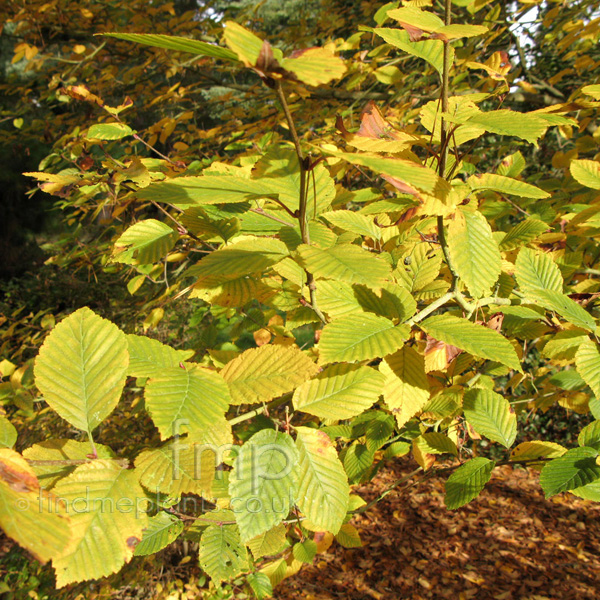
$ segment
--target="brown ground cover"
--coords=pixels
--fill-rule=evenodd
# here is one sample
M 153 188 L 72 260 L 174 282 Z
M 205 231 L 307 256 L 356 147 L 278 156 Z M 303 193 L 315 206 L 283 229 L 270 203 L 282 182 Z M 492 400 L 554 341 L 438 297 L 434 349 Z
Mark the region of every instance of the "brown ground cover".
M 312 564 L 277 587 L 275 597 L 280 600 L 364 599 L 371 598 L 375 600 L 449 598 L 459 600 L 474 598 L 501 600 L 600 599 L 600 505 L 565 494 L 546 500 L 539 486 L 537 472 L 530 470 L 502 467 L 495 470 L 492 479 L 478 499 L 456 511 L 446 511 L 443 502 L 444 481 L 440 478 L 429 479 L 398 494 L 393 492 L 368 512 L 354 519 L 364 544 L 363 548 L 345 549 L 335 544 Z M 381 474 L 376 481 L 356 490 L 365 500 L 374 498 L 396 479 L 411 470 L 411 464 L 405 464 Z

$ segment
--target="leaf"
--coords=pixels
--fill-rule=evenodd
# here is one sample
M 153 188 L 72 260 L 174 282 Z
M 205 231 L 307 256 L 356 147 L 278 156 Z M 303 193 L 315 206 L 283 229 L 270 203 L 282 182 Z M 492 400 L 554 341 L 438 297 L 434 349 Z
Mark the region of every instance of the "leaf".
M 515 447 L 511 452 L 510 461 L 526 461 L 541 458 L 555 458 L 563 455 L 568 450 L 559 444 L 553 442 L 537 441 L 524 442 Z M 538 466 L 544 463 L 533 463 Z M 528 463 L 527 466 L 532 466 L 532 463 Z
M 379 368 L 381 372 L 385 377 L 385 382 L 383 386 L 383 396 L 386 404 L 395 416 L 399 427 L 403 426 L 424 407 L 430 396 L 429 385 L 425 371 L 423 356 L 409 346 L 404 346 L 397 352 L 387 357 L 380 363 Z
M 127 125 L 120 123 L 102 123 L 90 126 L 86 135 L 87 140 L 118 140 L 133 134 L 136 132 Z
M 61 461 L 89 461 L 88 455 L 93 451 L 90 442 L 80 442 L 68 439 L 48 439 L 23 450 L 23 457 L 27 460 L 35 473 L 41 487 L 46 490 L 52 489 L 59 480 L 73 472 L 77 468 L 77 463 L 71 464 Z M 109 447 L 95 442 L 94 446 L 98 458 L 105 459 L 114 459 L 115 455 Z
M 247 350 L 227 364 L 221 371 L 221 375 L 229 386 L 232 399 L 231 403 L 235 405 L 266 402 L 283 394 L 290 392 L 317 373 L 318 367 L 310 358 L 295 346 L 267 345 Z
M 411 250 L 403 255 L 402 259 L 399 264 L 394 273 L 400 283 L 406 286 L 407 289 L 412 292 L 421 290 L 426 286 L 434 281 L 439 274 L 442 262 L 442 254 L 440 250 L 436 249 L 432 251 L 428 244 L 418 244 Z
M 294 74 L 297 79 L 306 84 L 313 86 L 317 86 L 328 83 L 333 80 L 342 78 L 346 71 L 346 67 L 342 59 L 336 56 L 328 48 L 310 48 L 303 50 L 295 51 L 292 56 L 281 61 L 283 68 Z
M 537 139 L 544 135 L 549 124 L 542 118 L 531 113 L 522 113 L 509 110 L 504 109 L 488 112 L 482 112 L 475 114 L 468 119 L 467 124 L 474 125 L 484 128 L 487 132 L 517 137 L 525 140 L 531 143 L 536 143 Z
M 486 458 L 481 457 L 477 457 L 470 460 L 458 468 L 448 479 L 445 484 L 445 503 L 448 509 L 453 510 L 465 505 L 478 496 L 491 477 L 495 462 Z
M 9 448 L 0 448 L 0 525 L 6 535 L 14 540 L 33 555 L 38 561 L 45 562 L 62 553 L 71 539 L 70 525 L 68 517 L 62 513 L 59 499 L 40 489 L 40 485 L 32 469 L 21 455 Z
M 145 388 L 146 407 L 160 433 L 161 441 L 175 435 L 211 428 L 215 422 L 224 417 L 231 399 L 227 384 L 219 374 L 208 369 L 189 364 L 186 368 L 165 368 L 160 376 L 151 378 Z
M 346 474 L 333 444 L 328 435 L 322 431 L 306 427 L 297 427 L 296 445 L 299 455 L 299 461 L 297 469 L 298 481 L 297 503 L 300 509 L 313 524 L 321 530 L 337 534 L 346 516 L 350 490 Z
M 232 21 L 225 22 L 224 39 L 227 45 L 246 66 L 253 67 L 257 64 L 263 45 L 263 40 L 251 32 L 240 25 Z
M 517 432 L 516 416 L 509 403 L 503 396 L 487 389 L 474 388 L 466 391 L 463 400 L 463 408 L 465 417 L 468 423 L 474 428 L 477 433 L 501 444 L 508 448 L 514 443 Z
M 241 543 L 238 527 L 234 525 L 210 525 L 203 534 L 199 546 L 199 560 L 201 568 L 216 582 L 226 581 L 247 570 L 249 566 L 246 547 Z
M 277 196 L 277 192 L 271 192 L 265 182 L 246 178 L 227 175 L 205 175 L 203 176 L 187 176 L 173 178 L 153 183 L 137 192 L 137 197 L 143 200 L 167 203 L 183 209 L 195 206 L 221 204 L 242 203 L 250 199 L 267 197 L 272 195 Z
M 578 437 L 578 442 L 581 447 L 590 447 L 596 450 L 600 450 L 600 420 L 595 420 L 582 429 Z
M 545 308 L 557 313 L 566 320 L 576 326 L 589 331 L 595 331 L 596 325 L 594 318 L 581 306 L 564 294 L 555 291 L 539 289 L 531 294 L 533 301 Z
M 387 17 L 397 20 L 402 27 L 407 26 L 427 32 L 433 32 L 445 26 L 443 20 L 433 13 L 428 11 L 424 11 L 419 8 L 411 7 L 402 7 L 387 11 Z
M 563 279 L 558 265 L 554 262 L 550 256 L 544 253 L 540 253 L 528 248 L 522 248 L 519 253 L 515 265 L 515 275 L 519 286 L 524 293 L 534 297 L 539 290 L 550 290 L 558 292 L 562 292 L 563 288 Z
M 298 252 L 302 266 L 318 279 L 333 279 L 344 282 L 353 283 L 359 283 L 374 287 L 384 285 L 391 274 L 390 265 L 375 255 L 353 244 L 339 244 L 325 250 L 314 246 L 302 245 L 298 247 Z
M 279 553 L 287 543 L 286 535 L 287 531 L 285 525 L 279 523 L 278 525 L 248 541 L 247 544 L 255 560 L 264 556 L 273 556 Z
M 352 288 L 353 294 L 358 304 L 358 312 L 367 311 L 400 322 L 404 321 L 411 317 L 416 311 L 416 303 L 413 297 L 407 289 L 400 285 L 392 284 L 387 284 L 377 291 L 375 291 L 368 287 L 356 283 Z M 318 290 L 321 292 L 321 285 Z M 319 295 L 319 302 L 322 296 Z M 339 291 L 339 282 L 337 285 Z
M 128 364 L 127 337 L 114 324 L 98 316 L 88 308 L 81 308 L 64 319 L 49 334 L 36 357 L 34 371 L 36 385 L 51 408 L 72 425 L 89 433 L 109 415 L 118 403 L 125 381 Z
M 237 275 L 247 276 L 252 273 L 262 272 L 288 255 L 288 251 L 285 245 L 279 240 L 272 238 L 251 237 L 238 241 L 211 252 L 186 271 L 186 275 L 201 277 L 220 276 L 233 277 Z
M 447 314 L 437 316 L 431 317 L 422 322 L 419 326 L 430 336 L 447 344 L 455 346 L 478 357 L 502 363 L 512 369 L 522 371 L 518 357 L 511 343 L 499 333 L 482 325 L 478 325 L 467 320 Z
M 353 365 L 341 363 L 333 365 L 327 367 L 313 379 L 306 382 L 297 388 L 293 397 L 294 408 L 299 411 L 309 413 L 324 419 L 339 420 L 353 417 L 363 412 L 372 406 L 380 397 L 383 378 L 376 370 L 366 366 Z
M 472 191 L 483 190 L 490 190 L 505 194 L 527 198 L 542 199 L 550 197 L 550 194 L 530 184 L 512 178 L 490 173 L 484 173 L 486 174 L 474 175 L 467 179 L 467 183 Z
M 208 43 L 179 36 L 172 36 L 160 34 L 142 34 L 120 33 L 103 33 L 100 35 L 151 46 L 189 53 L 197 55 L 237 62 L 237 57 L 235 53 L 230 50 Z
M 593 160 L 572 160 L 570 163 L 570 172 L 574 179 L 586 187 L 593 189 L 600 189 L 600 163 Z
M 356 528 L 350 523 L 347 523 L 343 525 L 338 533 L 335 537 L 339 544 L 345 548 L 358 548 L 362 547 L 362 543 L 360 539 L 360 536 Z
M 488 32 L 488 28 L 480 25 L 458 24 L 451 24 L 438 28 L 435 32 L 436 37 L 438 36 L 442 39 L 452 40 L 464 37 L 470 38 L 482 35 Z
M 589 341 L 589 337 L 581 330 L 567 330 L 559 332 L 545 344 L 542 351 L 542 356 L 555 360 L 565 360 L 572 361 L 576 356 L 577 351 L 581 345 Z M 600 393 L 600 380 L 597 388 Z M 581 376 L 581 369 L 579 371 Z
M 510 229 L 502 239 L 499 246 L 501 251 L 509 251 L 527 244 L 535 239 L 544 232 L 548 230 L 548 225 L 545 223 L 536 219 L 528 218 Z
M 338 210 L 324 213 L 320 216 L 325 219 L 331 224 L 344 230 L 364 236 L 370 237 L 374 239 L 380 239 L 382 230 L 375 225 L 374 219 L 366 216 L 355 211 L 347 210 Z
M 138 474 L 132 470 L 124 469 L 112 461 L 98 459 L 79 466 L 73 473 L 58 482 L 54 488 L 56 495 L 65 502 L 70 517 L 73 540 L 64 553 L 52 559 L 56 573 L 56 581 L 59 588 L 71 583 L 104 577 L 116 572 L 132 558 L 135 547 L 142 537 L 142 531 L 146 523 L 147 498 L 138 482 Z
M 540 484 L 547 498 L 562 492 L 581 487 L 600 479 L 600 467 L 596 462 L 598 451 L 592 448 L 582 447 L 568 450 L 564 455 L 551 461 L 545 465 L 540 474 Z
M 581 92 L 588 95 L 592 96 L 595 99 L 600 99 L 600 84 L 595 84 L 597 85 L 588 85 L 581 88 Z
M 182 532 L 184 528 L 184 523 L 177 517 L 164 511 L 162 511 L 149 519 L 147 527 L 144 529 L 142 539 L 135 549 L 134 556 L 146 556 L 158 552 L 176 540 Z
M 231 503 L 240 531 L 242 540 L 246 542 L 277 525 L 286 518 L 296 499 L 297 485 L 296 466 L 298 462 L 298 454 L 291 436 L 268 429 L 263 429 L 251 437 L 240 449 L 230 476 L 230 489 Z
M 360 315 L 353 315 L 342 317 L 328 324 L 323 328 L 318 346 L 319 352 L 319 364 L 326 364 L 332 362 L 350 361 L 371 359 L 385 356 L 394 352 L 400 347 L 409 336 L 411 330 L 405 325 L 394 326 L 393 322 L 385 318 L 368 313 Z
M 438 432 L 429 432 L 421 435 L 415 439 L 415 442 L 423 454 L 445 454 L 447 453 L 458 457 L 458 449 L 454 441 L 453 441 L 445 434 Z
M 575 360 L 577 371 L 585 382 L 589 385 L 596 398 L 600 398 L 600 353 L 597 345 L 586 339 L 579 347 L 575 355 Z
M 115 262 L 135 265 L 155 263 L 165 258 L 179 237 L 178 233 L 165 223 L 152 219 L 148 219 L 137 223 L 126 230 L 115 243 L 113 254 Z
M 272 596 L 273 594 L 273 587 L 269 578 L 265 573 L 260 572 L 256 572 L 248 575 L 246 579 L 252 590 L 257 600 L 263 600 Z
M 459 276 L 464 282 L 473 298 L 480 298 L 490 292 L 491 288 L 498 279 L 501 272 L 502 261 L 498 246 L 492 235 L 492 230 L 486 218 L 479 212 L 463 211 L 459 209 L 456 213 L 454 220 L 450 222 L 448 230 L 448 247 L 453 265 Z
M 154 339 L 144 336 L 129 334 L 127 336 L 129 359 L 129 365 L 127 371 L 127 375 L 135 377 L 153 377 L 159 375 L 166 369 L 178 367 L 180 363 L 184 362 L 191 358 L 195 352 L 192 350 L 177 350 Z
M 438 176 L 434 170 L 409 160 L 383 157 L 375 154 L 359 153 L 346 153 L 327 150 L 326 153 L 342 159 L 353 164 L 366 167 L 374 171 L 400 180 L 413 188 L 415 193 L 419 190 L 441 199 L 445 199 L 451 189 L 447 181 Z
M 17 431 L 10 421 L 4 416 L 0 416 L 0 448 L 13 448 L 17 440 Z
M 443 59 L 444 43 L 440 40 L 428 40 L 411 42 L 408 32 L 399 29 L 385 28 L 375 28 L 373 31 L 388 43 L 404 51 L 411 55 L 424 60 L 430 64 L 441 75 L 443 71 Z M 449 46 L 450 57 L 451 63 L 454 58 L 454 48 Z
M 305 541 L 296 543 L 293 548 L 293 555 L 295 559 L 303 563 L 310 564 L 313 560 L 317 553 L 317 544 L 311 539 L 306 539 Z
M 151 493 L 156 494 L 160 492 L 176 498 L 185 493 L 203 494 L 209 497 L 216 466 L 222 462 L 223 454 L 228 448 L 221 448 L 214 444 L 196 443 L 190 440 L 177 438 L 157 448 L 144 451 L 138 455 L 135 461 L 135 469 L 138 474 L 140 483 Z

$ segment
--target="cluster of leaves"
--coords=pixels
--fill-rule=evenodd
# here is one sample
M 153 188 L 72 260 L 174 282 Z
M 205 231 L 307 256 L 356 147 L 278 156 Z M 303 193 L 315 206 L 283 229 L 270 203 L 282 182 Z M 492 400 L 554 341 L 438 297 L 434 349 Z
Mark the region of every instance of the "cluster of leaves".
M 351 516 L 368 508 L 349 486 L 370 480 L 387 461 L 411 452 L 421 471 L 433 470 L 439 457 L 449 462 L 445 502 L 453 510 L 480 494 L 498 463 L 528 464 L 541 469 L 540 482 L 547 496 L 567 491 L 587 499 L 600 500 L 600 352 L 597 339 L 598 253 L 600 168 L 596 136 L 585 134 L 552 158 L 553 177 L 534 167 L 527 176 L 527 159 L 548 139 L 568 139 L 598 116 L 600 86 L 586 83 L 564 101 L 524 113 L 501 106 L 511 82 L 506 52 L 490 52 L 502 8 L 474 0 L 454 1 L 463 19 L 452 24 L 450 1 L 443 20 L 421 0 L 387 4 L 375 14 L 376 26 L 317 48 L 284 51 L 231 20 L 224 24 L 222 44 L 158 34 L 110 33 L 109 38 L 192 54 L 256 76 L 269 100 L 268 117 L 240 128 L 234 158 L 190 162 L 160 153 L 158 159 L 133 155 L 127 137 L 153 147 L 125 119 L 131 99 L 114 108 L 83 85 L 66 86 L 61 94 L 105 111 L 107 118 L 74 135 L 83 157 L 103 154 L 102 167 L 31 173 L 50 192 L 84 214 L 110 206 L 112 217 L 124 220 L 103 262 L 130 275 L 128 292 L 141 295 L 154 280 L 166 288 L 145 321 L 149 328 L 163 317 L 167 300 L 186 293 L 201 304 L 209 330 L 200 349 L 180 350 L 141 335 L 127 334 L 86 307 L 65 318 L 48 335 L 34 364 L 35 385 L 48 405 L 66 421 L 89 436 L 89 443 L 55 438 L 15 452 L 16 430 L 1 417 L 0 494 L 4 502 L 0 522 L 7 533 L 41 560 L 53 560 L 59 586 L 112 574 L 133 556 L 155 553 L 183 535 L 199 541 L 199 565 L 216 583 L 244 574 L 258 599 L 336 540 L 349 548 L 361 544 Z M 133 464 L 93 439 L 94 431 L 118 404 L 127 377 L 135 378 L 162 443 L 140 452 Z M 351 111 L 337 117 L 324 101 L 372 80 L 396 84 L 403 76 L 395 64 L 408 58 L 420 66 L 413 77 L 438 94 L 381 111 L 373 101 L 366 103 L 356 132 Z M 597 418 L 579 433 L 578 447 L 569 449 L 551 440 L 516 443 L 516 409 L 545 409 L 556 404 Z M 504 460 L 478 455 L 470 441 L 482 438 L 507 450 Z M 307 88 L 346 82 L 322 95 Z M 598 37 L 598 22 L 588 35 Z

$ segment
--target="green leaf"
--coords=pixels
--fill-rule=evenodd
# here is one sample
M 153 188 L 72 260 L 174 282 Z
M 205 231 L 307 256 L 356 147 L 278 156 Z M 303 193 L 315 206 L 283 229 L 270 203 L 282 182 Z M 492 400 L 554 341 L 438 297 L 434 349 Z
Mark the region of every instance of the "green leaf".
M 480 298 L 490 292 L 491 288 L 496 282 L 501 272 L 502 261 L 498 245 L 493 237 L 491 228 L 486 218 L 477 211 L 465 211 L 458 209 L 448 228 L 448 247 L 454 268 L 459 276 L 464 282 L 473 298 Z
M 349 500 L 350 490 L 346 474 L 331 440 L 327 434 L 320 430 L 304 427 L 297 427 L 296 446 L 299 454 L 297 503 L 300 509 L 315 526 L 322 530 L 337 534 L 345 518 Z
M 512 178 L 490 173 L 484 173 L 486 174 L 474 175 L 468 178 L 467 183 L 472 191 L 483 190 L 490 190 L 505 194 L 527 198 L 542 199 L 550 197 L 550 194 L 530 184 Z
M 416 162 L 404 159 L 382 157 L 376 154 L 335 152 L 328 149 L 323 151 L 330 155 L 340 158 L 352 164 L 363 166 L 376 172 L 396 178 L 418 190 L 422 191 L 441 199 L 446 197 L 450 192 L 450 187 L 447 181 L 442 178 L 431 168 L 422 166 Z
M 600 451 L 600 420 L 595 420 L 582 429 L 578 437 L 578 442 L 581 447 L 590 447 Z
M 449 24 L 451 25 L 446 25 L 440 28 L 435 31 L 436 36 L 450 40 L 458 39 L 464 37 L 470 38 L 482 35 L 488 32 L 488 28 L 480 25 L 458 24 Z
M 433 32 L 444 27 L 444 21 L 432 12 L 422 10 L 417 7 L 402 7 L 387 11 L 387 17 L 394 19 L 399 22 L 402 27 L 407 26 L 427 32 Z
M 411 330 L 405 325 L 395 326 L 389 319 L 371 314 L 366 313 L 361 315 L 353 315 L 342 317 L 328 324 L 323 328 L 318 346 L 319 350 L 319 364 L 326 364 L 332 362 L 350 361 L 371 359 L 385 356 L 394 352 L 400 347 L 409 336 Z
M 344 449 L 343 454 L 344 467 L 350 483 L 353 484 L 363 482 L 363 477 L 368 474 L 371 467 L 374 461 L 374 451 L 369 449 L 366 445 L 359 443 L 356 443 Z
M 302 50 L 295 51 L 292 56 L 281 61 L 283 68 L 292 73 L 297 79 L 306 84 L 313 86 L 317 86 L 328 83 L 336 79 L 340 79 L 346 73 L 346 67 L 342 59 L 336 56 L 328 48 L 310 48 Z
M 477 457 L 470 460 L 457 469 L 448 479 L 445 484 L 445 503 L 448 509 L 452 510 L 462 507 L 478 496 L 491 477 L 495 462 L 486 458 L 481 457 Z
M 199 560 L 201 568 L 216 582 L 226 581 L 247 570 L 249 566 L 246 547 L 241 543 L 238 527 L 234 525 L 210 525 L 203 534 L 199 546 Z
M 536 441 L 524 442 L 515 447 L 511 452 L 510 459 L 512 461 L 530 460 L 540 458 L 553 458 L 561 456 L 567 451 L 567 449 L 556 443 L 545 441 Z M 532 462 L 527 465 L 532 467 Z M 544 463 L 534 463 L 540 465 Z
M 113 261 L 133 265 L 154 263 L 165 258 L 179 237 L 178 233 L 165 223 L 152 219 L 148 219 L 137 223 L 126 230 L 115 243 L 113 254 Z
M 246 580 L 250 586 L 257 600 L 263 600 L 272 596 L 273 594 L 273 587 L 269 578 L 265 573 L 259 572 L 249 574 L 246 578 Z
M 247 544 L 251 551 L 254 558 L 257 559 L 266 556 L 273 556 L 277 554 L 283 549 L 287 542 L 286 536 L 287 532 L 285 525 L 279 524 L 267 531 L 262 533 L 248 541 Z
M 455 443 L 445 434 L 438 432 L 429 432 L 422 435 L 415 439 L 415 442 L 423 454 L 450 454 L 458 457 L 458 449 Z
M 600 479 L 600 467 L 596 462 L 598 451 L 593 448 L 581 447 L 568 450 L 564 455 L 551 461 L 545 465 L 540 474 L 540 484 L 547 498 L 562 492 L 581 487 Z
M 574 179 L 586 187 L 593 189 L 600 189 L 600 163 L 593 160 L 572 160 L 570 163 L 570 172 Z
M 144 336 L 129 334 L 127 337 L 129 357 L 129 365 L 127 371 L 127 375 L 135 377 L 154 377 L 159 375 L 166 369 L 178 367 L 180 363 L 184 362 L 191 358 L 195 352 L 192 350 L 177 350 L 154 339 Z
M 223 419 L 231 401 L 229 389 L 223 377 L 214 371 L 187 363 L 186 368 L 165 368 L 160 375 L 149 380 L 145 390 L 146 407 L 160 433 L 161 440 L 187 432 L 192 432 L 211 428 L 219 418 Z
M 126 137 L 136 132 L 127 125 L 120 123 L 102 123 L 93 125 L 89 128 L 86 137 L 89 140 L 117 140 Z
M 35 474 L 24 458 L 16 452 L 8 448 L 0 448 L 0 526 L 6 535 L 16 541 L 39 561 L 44 562 L 62 553 L 69 543 L 71 538 L 70 523 L 68 517 L 60 510 L 61 504 L 59 499 L 41 489 Z
M 185 493 L 192 493 L 209 497 L 216 466 L 222 462 L 222 456 L 219 456 L 219 448 L 214 445 L 207 445 L 203 443 L 195 443 L 186 439 L 181 440 L 177 438 L 157 448 L 144 451 L 138 455 L 135 461 L 136 471 L 139 475 L 140 482 L 152 495 L 160 492 L 176 498 Z
M 538 289 L 532 293 L 532 300 L 546 309 L 557 313 L 566 320 L 576 326 L 592 332 L 596 330 L 596 324 L 594 318 L 581 306 L 564 294 L 555 291 Z
M 386 377 L 383 387 L 383 396 L 386 404 L 395 416 L 399 427 L 401 427 L 416 414 L 423 409 L 429 398 L 430 393 L 428 380 L 425 372 L 424 357 L 409 346 L 403 346 L 399 351 L 385 358 L 379 365 L 380 372 Z
M 525 140 L 531 143 L 536 143 L 537 139 L 544 135 L 549 124 L 542 118 L 530 113 L 522 113 L 504 109 L 494 111 L 477 113 L 469 118 L 467 122 L 469 124 L 484 128 L 487 132 L 517 137 Z
M 364 236 L 370 237 L 374 239 L 380 239 L 382 234 L 382 229 L 376 226 L 372 217 L 371 218 L 355 211 L 347 210 L 337 210 L 321 214 L 321 217 L 325 219 L 331 224 L 344 230 Z
M 98 316 L 88 308 L 82 308 L 68 316 L 53 329 L 44 342 L 35 361 L 35 383 L 46 401 L 58 414 L 72 425 L 89 433 L 109 415 L 118 403 L 125 381 L 128 366 L 127 337 L 114 324 Z
M 577 371 L 585 382 L 589 385 L 596 398 L 600 398 L 600 353 L 597 345 L 587 339 L 581 343 L 575 355 L 575 359 Z
M 186 275 L 201 277 L 220 276 L 233 277 L 237 275 L 248 275 L 252 273 L 262 272 L 288 255 L 287 247 L 279 240 L 272 238 L 249 237 L 218 249 L 207 255 L 186 271 Z
M 509 251 L 527 244 L 535 239 L 544 232 L 548 230 L 548 225 L 540 220 L 529 218 L 519 223 L 507 232 L 501 241 L 499 246 L 501 251 Z
M 277 198 L 291 210 L 295 212 L 299 207 L 301 172 L 299 162 L 294 148 L 290 145 L 273 144 L 255 164 L 252 171 L 253 178 L 260 183 L 263 188 L 263 193 Z M 307 215 L 318 215 L 329 208 L 336 194 L 335 183 L 328 170 L 324 164 L 320 163 L 310 170 L 310 186 L 307 197 Z M 319 228 L 324 224 L 313 221 L 309 226 L 311 243 L 321 246 L 319 238 Z M 330 231 L 323 231 L 324 235 L 336 238 Z M 286 226 L 283 231 L 289 234 L 293 229 Z M 301 244 L 298 228 L 298 236 Z
M 338 533 L 335 537 L 339 544 L 345 548 L 358 548 L 362 547 L 362 543 L 360 539 L 360 536 L 356 528 L 350 523 L 347 523 L 343 525 Z
M 269 429 L 264 429 L 255 434 L 240 449 L 230 476 L 230 493 L 232 506 L 244 543 L 278 524 L 286 518 L 296 499 L 297 486 L 296 467 L 298 460 L 298 453 L 292 439 L 289 435 Z
M 413 292 L 421 290 L 429 284 L 433 282 L 439 274 L 442 262 L 442 252 L 437 248 L 432 250 L 429 244 L 422 243 L 415 246 L 409 251 L 404 254 L 398 266 L 393 273 L 401 284 L 405 285 L 409 291 Z
M 237 62 L 237 57 L 235 53 L 230 50 L 208 43 L 179 36 L 172 36 L 160 34 L 142 34 L 120 33 L 104 33 L 100 35 L 151 46 L 161 48 L 190 53 L 201 56 L 206 56 L 214 58 Z
M 263 47 L 263 40 L 251 32 L 240 25 L 232 21 L 225 22 L 224 39 L 227 45 L 246 66 L 254 67 L 257 64 L 261 50 Z
M 373 31 L 391 45 L 398 48 L 411 55 L 424 60 L 430 64 L 441 75 L 443 71 L 443 57 L 444 43 L 440 40 L 428 40 L 411 42 L 408 32 L 399 29 L 385 28 L 375 28 Z M 454 54 L 454 48 L 449 45 L 450 58 L 453 62 Z
M 0 416 L 0 448 L 12 448 L 15 444 L 17 440 L 17 431 L 10 421 L 4 416 Z
M 270 400 L 293 390 L 317 373 L 318 367 L 310 358 L 296 347 L 276 345 L 265 345 L 260 347 L 247 350 L 231 361 L 222 369 L 221 374 L 229 386 L 232 399 L 231 403 L 236 405 L 245 404 L 253 404 Z
M 595 84 L 597 85 L 588 85 L 581 88 L 581 92 L 588 95 L 592 96 L 595 99 L 599 100 L 600 98 L 600 84 Z
M 455 346 L 478 357 L 502 363 L 512 369 L 522 371 L 517 354 L 511 343 L 499 333 L 482 325 L 475 324 L 465 319 L 446 314 L 437 316 L 431 317 L 422 322 L 420 326 L 428 335 L 447 344 Z
M 150 518 L 147 526 L 144 530 L 142 539 L 135 549 L 134 556 L 144 556 L 156 553 L 170 544 L 177 539 L 184 529 L 184 523 L 177 516 L 162 511 Z
M 314 246 L 302 245 L 298 247 L 298 252 L 302 266 L 318 279 L 333 279 L 337 281 L 363 284 L 374 287 L 378 287 L 384 285 L 391 275 L 390 265 L 375 255 L 353 244 L 339 244 L 325 250 Z
M 340 363 L 327 367 L 313 379 L 306 382 L 297 388 L 293 397 L 294 409 L 314 415 L 324 419 L 339 420 L 353 417 L 363 412 L 372 406 L 379 398 L 383 381 L 383 376 L 371 367 Z
M 589 341 L 589 337 L 581 330 L 565 330 L 557 333 L 547 342 L 542 351 L 542 356 L 555 360 L 566 360 L 571 361 L 575 358 L 579 347 Z M 599 380 L 596 389 L 600 392 L 600 380 Z M 583 373 L 578 368 L 580 375 Z
M 517 432 L 516 414 L 511 409 L 509 402 L 503 396 L 487 389 L 474 388 L 466 391 L 464 395 L 463 404 L 464 415 L 468 423 L 474 428 L 477 433 L 501 444 L 508 448 L 514 443 Z
M 515 275 L 519 286 L 524 293 L 534 297 L 539 290 L 550 290 L 558 292 L 562 292 L 563 288 L 563 278 L 558 266 L 548 254 L 540 253 L 528 248 L 522 248 L 519 253 L 515 265 Z
M 407 289 L 401 285 L 391 284 L 387 284 L 377 291 L 365 286 L 356 283 L 352 288 L 354 297 L 358 303 L 357 312 L 371 312 L 377 315 L 402 322 L 411 317 L 416 311 L 416 303 L 413 297 Z M 318 290 L 321 292 L 321 285 Z M 339 290 L 340 283 L 337 284 Z M 319 294 L 319 301 L 321 297 Z
M 178 177 L 153 183 L 137 192 L 138 199 L 168 203 L 180 208 L 187 208 L 195 206 L 238 203 L 245 202 L 250 199 L 277 196 L 277 192 L 272 192 L 263 181 L 229 175 L 206 175 L 202 176 L 190 176 Z
M 76 462 L 72 464 L 63 461 L 88 461 L 88 455 L 93 451 L 90 442 L 80 442 L 68 439 L 48 439 L 23 450 L 23 457 L 31 462 L 31 466 L 37 477 L 41 487 L 47 490 L 51 489 L 59 480 L 73 472 L 77 466 Z M 95 442 L 94 446 L 98 458 L 105 459 L 114 459 L 115 455 L 109 447 Z
M 54 488 L 56 495 L 65 502 L 70 517 L 73 540 L 64 553 L 52 559 L 56 573 L 57 588 L 71 583 L 104 577 L 116 572 L 132 558 L 135 547 L 142 537 L 142 532 L 147 520 L 145 512 L 147 505 L 146 496 L 138 482 L 138 475 L 134 470 L 125 469 L 111 461 L 99 459 L 79 466 L 73 473 L 58 482 Z
M 306 539 L 305 541 L 296 543 L 293 548 L 293 555 L 295 559 L 303 563 L 311 564 L 313 560 L 317 553 L 317 544 L 311 539 Z

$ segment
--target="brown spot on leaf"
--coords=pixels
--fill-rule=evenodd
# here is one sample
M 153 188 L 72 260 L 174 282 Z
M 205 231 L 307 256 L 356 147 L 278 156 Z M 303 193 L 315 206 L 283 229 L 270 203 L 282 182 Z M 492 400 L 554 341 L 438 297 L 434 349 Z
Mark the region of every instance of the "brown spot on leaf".
M 134 536 L 130 536 L 126 541 L 128 547 L 132 550 L 134 550 L 136 546 L 140 543 L 140 539 Z
M 39 490 L 39 484 L 36 477 L 29 473 L 15 469 L 13 465 L 6 464 L 5 462 L 0 462 L 0 479 L 8 484 L 9 487 L 15 491 L 25 493 Z

